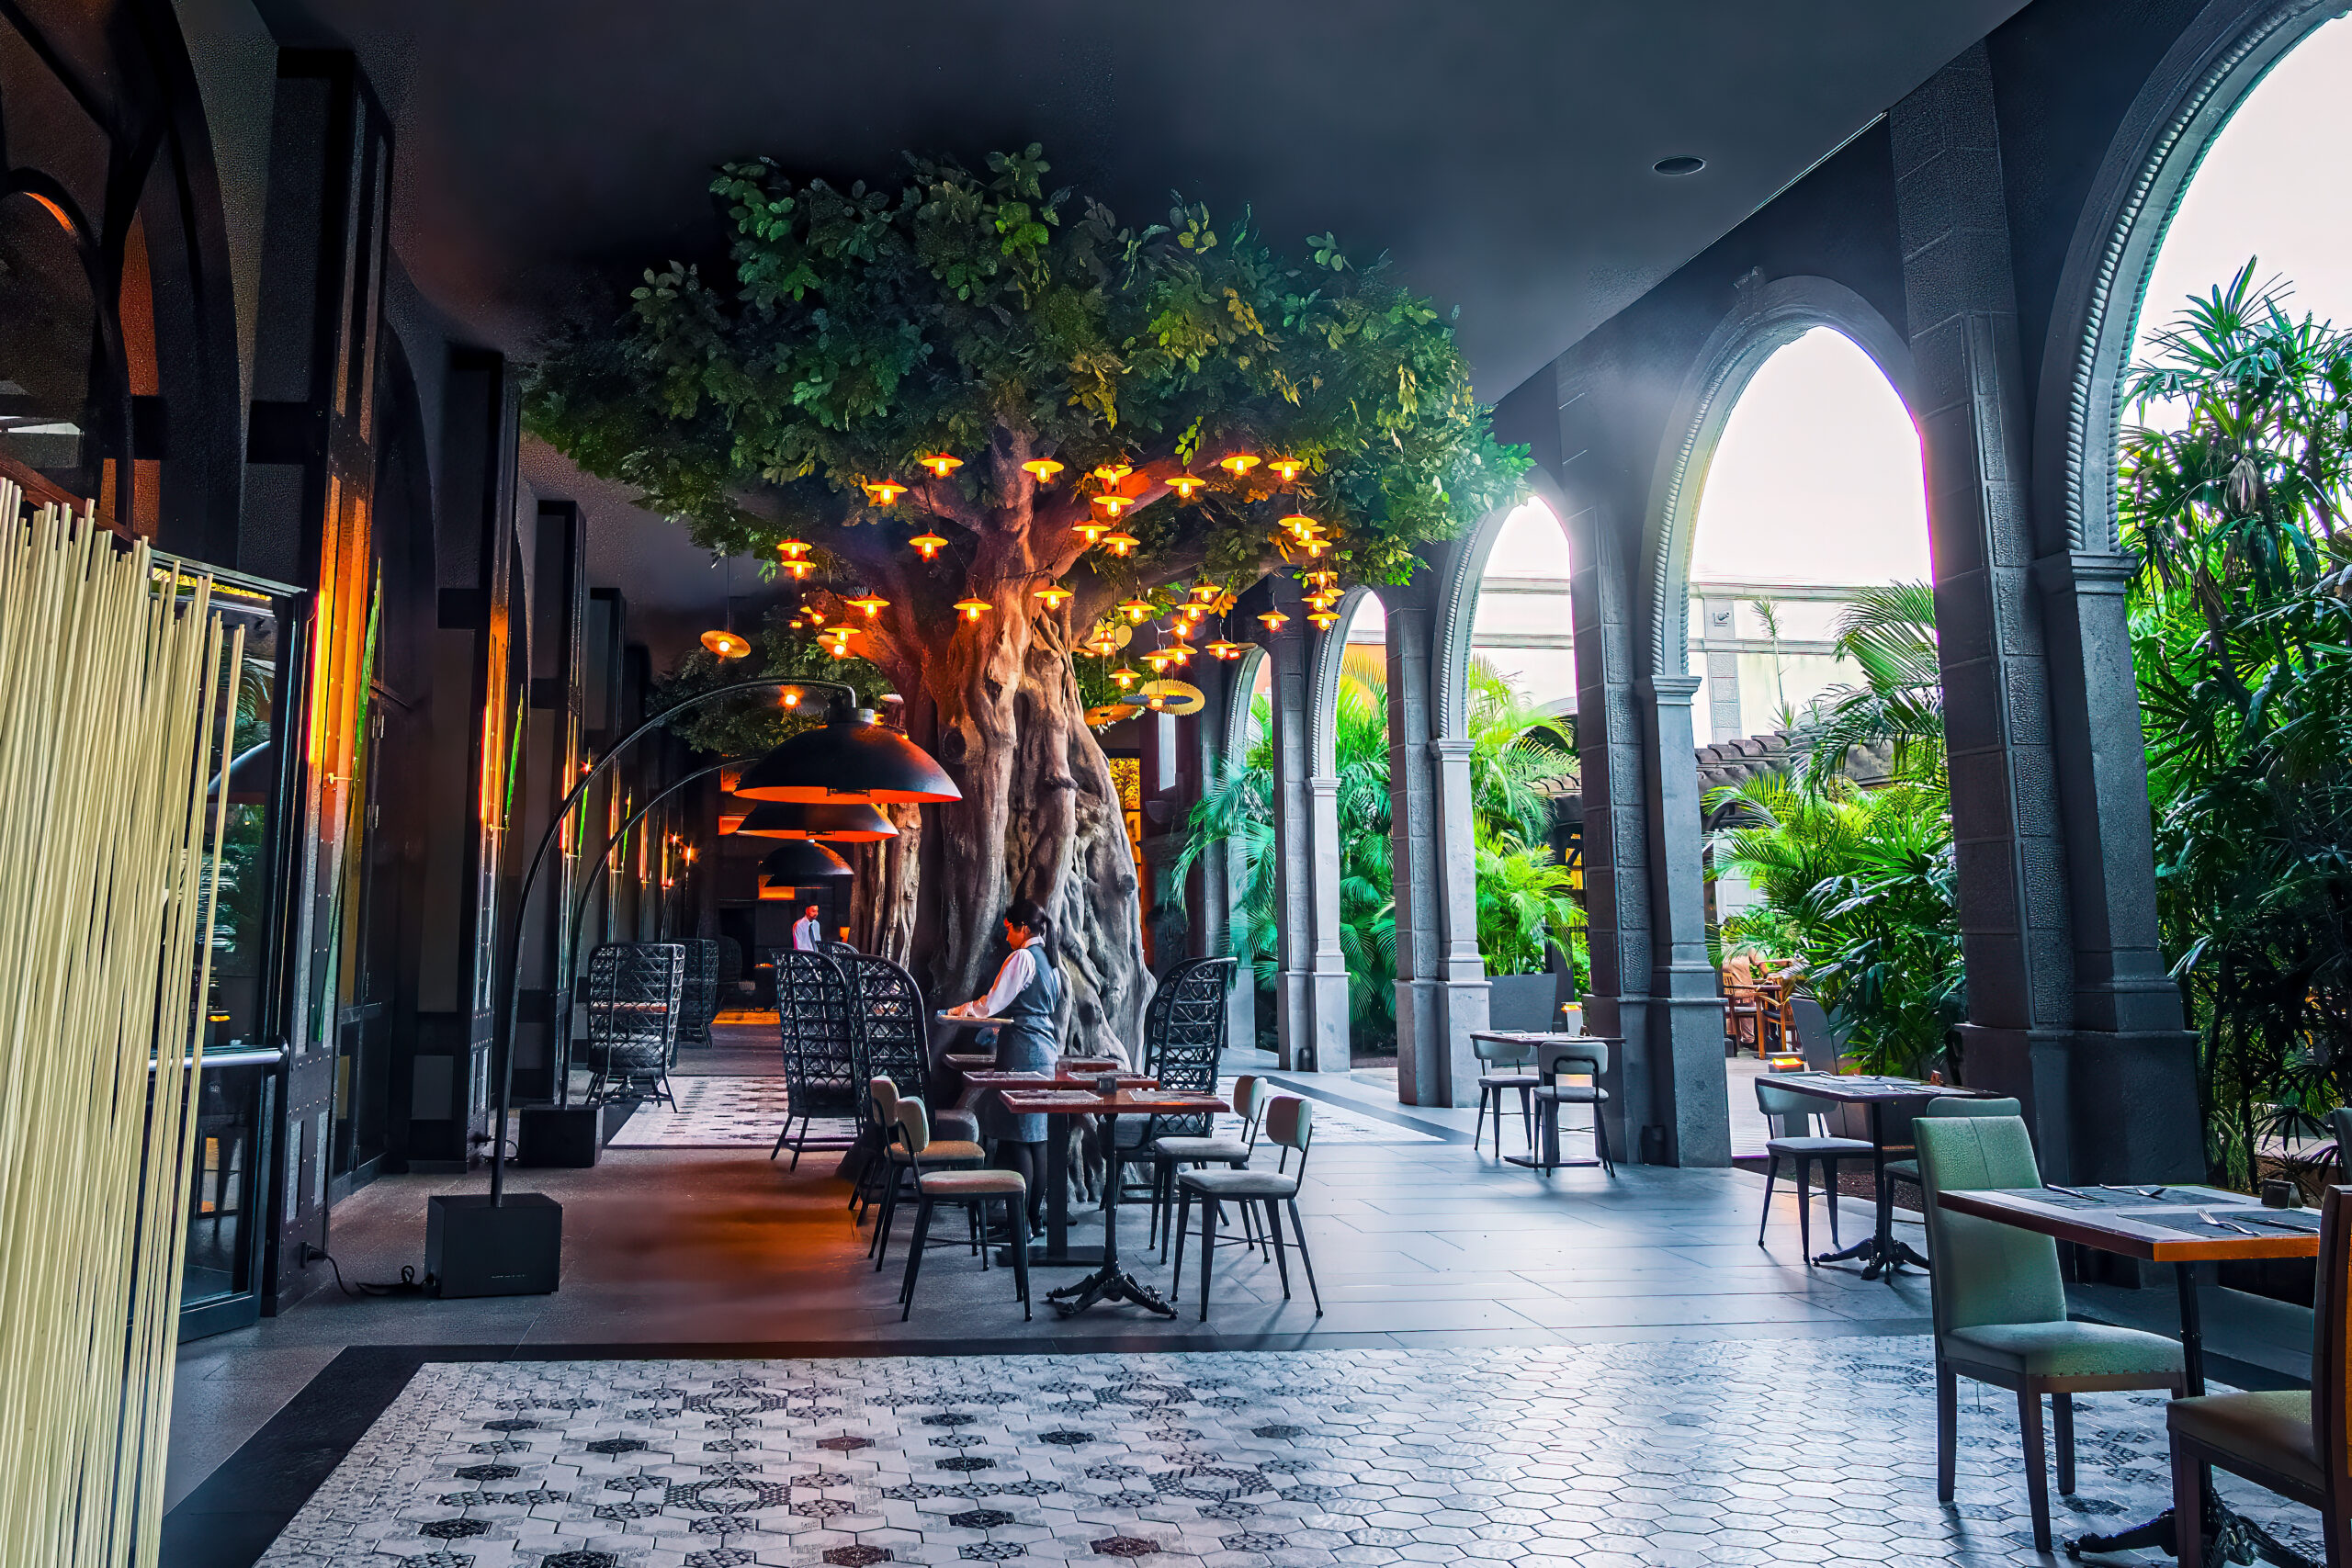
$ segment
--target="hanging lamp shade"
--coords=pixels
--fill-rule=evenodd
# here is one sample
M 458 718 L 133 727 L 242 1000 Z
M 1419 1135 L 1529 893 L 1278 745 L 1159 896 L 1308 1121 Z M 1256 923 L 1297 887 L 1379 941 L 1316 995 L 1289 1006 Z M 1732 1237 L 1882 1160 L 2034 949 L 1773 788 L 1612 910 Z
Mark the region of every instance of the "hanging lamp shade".
M 898 731 L 879 725 L 872 709 L 834 710 L 825 725 L 789 738 L 748 769 L 736 793 L 752 800 L 821 803 L 860 799 L 874 803 L 932 803 L 962 799 L 960 791 L 932 757 Z
M 796 886 L 822 880 L 848 878 L 853 875 L 852 868 L 840 855 L 818 842 L 803 840 L 784 842 L 763 860 L 759 872 L 762 883 Z
M 854 802 L 812 803 L 762 802 L 752 805 L 736 830 L 744 837 L 794 840 L 819 840 L 833 842 L 872 842 L 897 836 L 896 827 L 876 807 Z

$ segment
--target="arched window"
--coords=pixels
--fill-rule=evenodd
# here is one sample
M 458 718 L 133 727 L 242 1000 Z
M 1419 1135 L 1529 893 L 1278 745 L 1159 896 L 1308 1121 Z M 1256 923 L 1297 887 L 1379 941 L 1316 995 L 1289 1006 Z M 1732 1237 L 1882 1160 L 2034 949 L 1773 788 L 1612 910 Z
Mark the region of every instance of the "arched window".
M 1858 671 L 1832 655 L 1837 623 L 1847 604 L 1863 589 L 1930 579 L 1928 543 L 1919 438 L 1903 400 L 1872 360 L 1844 333 L 1818 326 L 1778 350 L 1758 368 L 1735 403 L 1702 478 L 1689 574 L 1690 671 L 1704 678 L 1693 714 L 1695 738 L 1702 746 L 1782 730 L 1824 692 L 1859 678 Z

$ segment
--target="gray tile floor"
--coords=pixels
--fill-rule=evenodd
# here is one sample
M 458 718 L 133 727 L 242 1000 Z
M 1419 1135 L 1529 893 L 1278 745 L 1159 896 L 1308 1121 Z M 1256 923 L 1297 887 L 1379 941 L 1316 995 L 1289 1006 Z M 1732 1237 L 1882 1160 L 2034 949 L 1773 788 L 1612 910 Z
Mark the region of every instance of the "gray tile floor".
M 1144 1558 L 1175 1568 L 1293 1568 L 1479 1560 L 1587 1568 L 2034 1562 L 2012 1407 L 2003 1395 L 1965 1396 L 1956 1505 L 1936 1504 L 1926 1341 L 1899 1337 L 1522 1348 L 739 1361 L 649 1360 L 427 1365 L 263 1558 L 264 1568 L 694 1568 Z M 2061 1536 L 2112 1527 L 2164 1506 L 2161 1401 L 2108 1394 L 2081 1403 L 2082 1487 L 2057 1504 Z M 2305 1522 L 2261 1494 L 2239 1488 L 2235 1501 L 2290 1537 Z

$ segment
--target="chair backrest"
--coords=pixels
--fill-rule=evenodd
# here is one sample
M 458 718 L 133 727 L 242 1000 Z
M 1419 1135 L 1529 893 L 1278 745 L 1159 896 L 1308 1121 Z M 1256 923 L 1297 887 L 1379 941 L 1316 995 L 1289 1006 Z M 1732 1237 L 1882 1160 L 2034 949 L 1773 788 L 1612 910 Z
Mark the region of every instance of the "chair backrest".
M 919 1155 L 928 1148 L 931 1139 L 927 1111 L 923 1101 L 920 1098 L 903 1097 L 897 1101 L 896 1116 L 910 1153 Z
M 837 959 L 850 990 L 854 1071 L 863 1077 L 888 1077 L 912 1095 L 928 1093 L 928 1021 L 920 987 L 902 966 L 883 956 L 854 953 Z
M 887 1132 L 896 1128 L 898 1108 L 901 1101 L 901 1097 L 894 1081 L 886 1076 L 877 1076 L 869 1080 L 869 1100 L 875 1110 L 877 1122 Z
M 2041 1178 L 2023 1118 L 1938 1115 L 1922 1117 L 1914 1122 L 1929 1244 L 1931 1297 L 1936 1332 L 1989 1325 L 2061 1322 L 2068 1315 L 2054 1239 L 2015 1226 L 1944 1209 L 1937 1200 L 1943 1191 L 1996 1189 L 2039 1189 Z
M 842 1114 L 856 1110 L 860 1100 L 854 1066 L 854 1030 L 848 981 L 835 960 L 819 953 L 777 949 L 773 953 L 780 1037 L 788 1096 L 796 1111 L 819 1109 Z
M 2014 1098 L 1975 1098 L 1941 1095 L 1916 1111 L 1917 1117 L 1951 1118 L 2021 1118 L 2020 1102 Z
M 2336 1141 L 2336 1153 L 2339 1177 L 2352 1181 L 2352 1107 L 2344 1107 L 2330 1112 L 2331 1129 Z
M 1810 1136 L 1815 1117 L 1823 1114 L 1826 1101 L 1771 1082 L 1769 1076 L 1760 1076 L 1752 1081 L 1758 1107 L 1776 1136 Z
M 1148 1004 L 1144 1032 L 1144 1070 L 1159 1078 L 1162 1088 L 1172 1091 L 1214 1092 L 1226 1040 L 1227 1018 L 1226 996 L 1235 962 L 1231 957 L 1184 960 L 1171 966 Z M 1153 1116 L 1145 1128 L 1145 1139 L 1164 1135 L 1203 1135 L 1209 1131 L 1209 1116 Z
M 2322 1474 L 2339 1505 L 2352 1481 L 2352 1186 L 2330 1186 L 2323 1194 L 2320 1250 L 2314 1306 L 2314 1338 L 2312 1360 L 2312 1416 L 2315 1443 Z
M 1586 1037 L 1569 1041 L 1548 1042 L 1537 1051 L 1538 1071 L 1549 1081 L 1555 1081 L 1563 1076 L 1590 1076 L 1597 1081 L 1606 1073 L 1610 1055 L 1609 1045 L 1605 1041 Z
M 1481 1063 L 1491 1066 L 1525 1064 L 1532 1053 L 1532 1046 L 1524 1042 L 1474 1036 L 1472 1045 L 1475 1058 Z
M 717 1009 L 719 976 L 719 943 L 714 939 L 690 939 L 682 944 L 686 952 L 678 1043 L 688 1045 L 707 1046 L 711 1041 L 710 1029 Z
M 1312 1137 L 1312 1108 L 1309 1102 L 1296 1096 L 1275 1096 L 1267 1106 L 1264 1117 L 1265 1136 L 1272 1143 L 1283 1149 L 1280 1167 L 1287 1168 L 1289 1151 L 1296 1150 L 1300 1156 L 1299 1173 L 1302 1177 Z
M 585 993 L 586 1021 L 591 1055 L 608 1075 L 655 1071 L 667 1066 L 675 1043 L 686 955 L 684 946 L 675 943 L 605 943 L 591 953 Z

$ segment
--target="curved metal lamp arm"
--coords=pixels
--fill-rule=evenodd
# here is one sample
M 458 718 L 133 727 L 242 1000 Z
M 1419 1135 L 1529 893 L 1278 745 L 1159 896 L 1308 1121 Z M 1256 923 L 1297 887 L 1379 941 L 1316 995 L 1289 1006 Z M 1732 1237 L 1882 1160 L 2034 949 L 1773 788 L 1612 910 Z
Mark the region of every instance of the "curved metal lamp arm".
M 634 743 L 688 711 L 731 695 L 787 688 L 830 689 L 841 694 L 834 706 L 854 706 L 858 699 L 854 689 L 842 682 L 780 677 L 732 683 L 694 695 L 643 721 L 614 745 L 570 791 L 555 811 L 532 856 L 519 887 L 512 929 L 503 947 L 497 980 L 492 1047 L 497 1056 L 499 1088 L 492 1143 L 490 1197 L 493 1208 L 503 1203 L 506 1125 L 512 1103 L 513 1043 L 519 1007 L 519 971 L 525 925 L 531 899 L 548 854 L 566 822 L 592 787 Z

